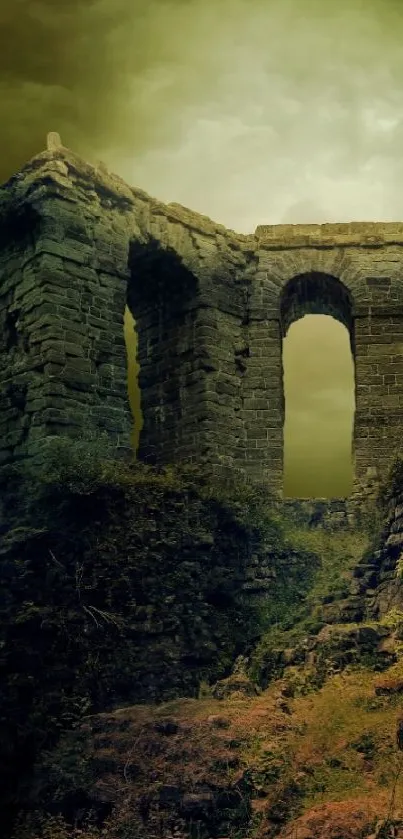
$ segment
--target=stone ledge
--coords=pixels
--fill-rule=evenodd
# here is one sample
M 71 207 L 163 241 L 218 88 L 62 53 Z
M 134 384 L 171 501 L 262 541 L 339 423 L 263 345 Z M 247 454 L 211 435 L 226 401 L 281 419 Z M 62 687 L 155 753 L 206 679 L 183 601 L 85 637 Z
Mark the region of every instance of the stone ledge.
M 255 231 L 255 235 L 260 245 L 267 249 L 305 247 L 318 247 L 325 248 L 354 246 L 359 247 L 382 247 L 386 245 L 403 245 L 403 222 L 346 222 L 348 223 L 300 224 L 259 225 Z

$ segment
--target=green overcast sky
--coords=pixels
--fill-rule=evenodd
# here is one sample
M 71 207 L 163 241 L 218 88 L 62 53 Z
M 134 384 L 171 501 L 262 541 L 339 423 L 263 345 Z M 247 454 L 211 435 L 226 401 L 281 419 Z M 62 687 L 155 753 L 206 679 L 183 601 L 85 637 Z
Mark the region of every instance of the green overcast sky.
M 102 158 L 114 172 L 162 200 L 183 203 L 240 232 L 252 232 L 259 223 L 346 221 L 403 219 L 403 0 L 328 2 L 310 0 L 126 0 L 0 0 L 0 180 L 5 180 L 28 159 L 43 149 L 47 131 L 60 131 L 63 142 L 88 159 Z M 299 495 L 344 494 L 349 490 L 353 390 L 352 366 L 346 331 L 329 317 L 309 316 L 292 326 L 284 345 L 286 392 L 286 492 Z

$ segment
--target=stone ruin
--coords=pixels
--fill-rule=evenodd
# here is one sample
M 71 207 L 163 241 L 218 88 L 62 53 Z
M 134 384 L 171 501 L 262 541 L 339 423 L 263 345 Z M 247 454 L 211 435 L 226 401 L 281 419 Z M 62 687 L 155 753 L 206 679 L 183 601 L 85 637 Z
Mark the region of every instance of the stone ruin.
M 105 429 L 119 449 L 129 448 L 133 421 L 127 393 L 127 361 L 123 331 L 125 304 L 133 315 L 138 335 L 139 382 L 143 419 L 138 458 L 162 464 L 184 461 L 205 464 L 226 474 L 242 474 L 282 496 L 284 401 L 281 341 L 292 323 L 308 313 L 329 314 L 348 327 L 355 370 L 355 414 L 352 447 L 355 493 L 361 493 L 384 474 L 400 445 L 403 421 L 403 223 L 370 223 L 262 225 L 249 235 L 238 234 L 176 203 L 164 204 L 109 173 L 104 163 L 90 165 L 61 143 L 58 133 L 49 133 L 47 149 L 34 157 L 0 189 L 0 406 L 0 465 L 37 454 L 47 438 L 62 435 L 77 437 L 85 430 Z

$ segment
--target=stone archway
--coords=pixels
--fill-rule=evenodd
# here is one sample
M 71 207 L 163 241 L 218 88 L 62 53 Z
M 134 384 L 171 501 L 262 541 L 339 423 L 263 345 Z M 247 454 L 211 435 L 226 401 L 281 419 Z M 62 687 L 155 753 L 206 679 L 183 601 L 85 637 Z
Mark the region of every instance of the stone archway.
M 294 404 L 300 411 L 298 422 L 290 410 L 290 398 L 286 391 L 287 371 L 285 367 L 285 351 L 284 340 L 289 333 L 290 327 L 297 323 L 301 327 L 301 319 L 311 315 L 311 329 L 315 327 L 313 315 L 327 315 L 326 333 L 335 321 L 347 330 L 347 346 L 343 344 L 345 353 L 349 342 L 352 362 L 352 391 L 355 411 L 355 380 L 353 324 L 353 305 L 350 292 L 337 277 L 317 272 L 308 272 L 296 276 L 289 280 L 282 291 L 280 307 L 282 342 L 282 362 L 284 405 L 283 446 L 283 493 L 285 497 L 325 497 L 332 492 L 332 484 L 342 486 L 341 490 L 333 491 L 333 495 L 350 495 L 353 475 L 353 421 L 350 413 L 350 428 L 346 427 L 341 431 L 340 422 L 331 414 L 321 420 L 318 410 L 316 416 L 310 398 L 296 393 L 294 383 Z M 306 367 L 301 359 L 298 364 L 300 376 L 300 387 L 309 389 L 312 384 L 304 376 Z M 310 357 L 316 374 L 323 364 L 318 357 L 314 357 L 311 343 Z M 346 478 L 334 480 L 339 467 L 347 473 Z M 304 346 L 308 354 L 309 335 Z M 316 445 L 312 441 L 312 433 L 317 435 Z M 346 440 L 339 439 L 341 433 L 345 434 Z M 320 354 L 321 350 L 319 346 L 313 352 Z M 335 451 L 339 451 L 339 461 L 335 456 Z M 329 391 L 333 387 L 329 381 Z
M 256 299 L 253 310 L 254 317 L 248 328 L 250 355 L 247 375 L 243 384 L 243 400 L 246 434 L 246 471 L 252 479 L 266 481 L 273 491 L 283 497 L 284 479 L 284 436 L 285 404 L 282 351 L 284 338 L 291 324 L 308 314 L 325 314 L 333 317 L 347 328 L 350 338 L 350 344 L 353 360 L 355 356 L 354 304 L 352 291 L 331 272 L 309 270 L 292 273 L 285 277 L 282 270 L 278 277 L 269 271 L 263 278 L 261 287 L 266 295 Z
M 333 411 L 323 408 L 322 419 L 312 408 L 312 399 L 315 395 L 314 386 L 307 376 L 309 367 L 312 375 L 321 375 L 321 396 L 324 387 L 332 398 L 334 368 L 339 369 L 339 361 L 329 357 L 327 361 L 328 372 L 324 375 L 320 344 L 313 344 L 314 331 L 308 335 L 305 331 L 306 363 L 303 356 L 296 361 L 294 354 L 295 375 L 299 376 L 298 383 L 294 380 L 294 397 L 291 409 L 286 387 L 291 371 L 284 361 L 287 356 L 284 340 L 289 334 L 290 327 L 297 323 L 301 327 L 301 320 L 310 315 L 310 329 L 317 331 L 315 340 L 329 341 L 338 339 L 341 354 L 344 359 L 343 373 L 351 375 L 349 393 L 355 409 L 355 381 L 353 315 L 353 303 L 351 293 L 338 279 L 330 275 L 317 272 L 308 272 L 291 278 L 282 290 L 280 307 L 282 350 L 283 389 L 285 393 L 285 410 L 283 434 L 283 491 L 286 497 L 325 497 L 332 492 L 332 484 L 340 488 L 333 491 L 333 495 L 350 495 L 353 475 L 353 433 L 352 412 L 350 407 L 350 419 L 345 417 L 345 408 L 335 416 Z M 316 444 L 313 444 L 312 434 L 316 435 Z M 312 316 L 328 316 L 321 320 Z M 299 475 L 294 473 L 299 463 Z
M 289 280 L 282 290 L 280 302 L 280 316 L 282 337 L 284 337 L 292 323 L 307 314 L 323 314 L 330 315 L 341 322 L 349 331 L 352 350 L 354 356 L 353 343 L 353 303 L 351 294 L 341 281 L 333 276 L 318 272 L 308 272 L 296 276 Z

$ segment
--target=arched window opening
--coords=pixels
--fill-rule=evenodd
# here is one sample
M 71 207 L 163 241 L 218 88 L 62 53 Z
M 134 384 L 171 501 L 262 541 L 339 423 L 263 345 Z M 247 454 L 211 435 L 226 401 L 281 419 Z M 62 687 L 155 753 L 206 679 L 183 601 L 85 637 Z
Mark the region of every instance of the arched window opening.
M 280 306 L 281 325 L 283 338 L 283 378 L 285 417 L 284 432 L 284 470 L 283 497 L 315 498 L 347 497 L 351 492 L 353 483 L 352 444 L 355 403 L 354 340 L 351 294 L 337 277 L 317 272 L 307 272 L 291 279 L 283 290 Z
M 307 315 L 292 324 L 283 343 L 283 358 L 285 405 L 284 446 L 284 497 L 301 497 L 317 498 L 346 497 L 351 493 L 353 480 L 352 443 L 354 408 L 354 367 L 348 330 L 333 317 L 324 315 Z

